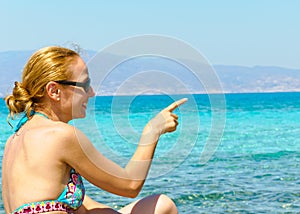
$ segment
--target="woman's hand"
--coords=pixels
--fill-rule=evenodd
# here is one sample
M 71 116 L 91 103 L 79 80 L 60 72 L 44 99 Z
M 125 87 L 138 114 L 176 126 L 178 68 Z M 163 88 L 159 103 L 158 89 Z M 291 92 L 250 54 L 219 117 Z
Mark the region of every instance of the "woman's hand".
M 171 132 L 175 131 L 178 124 L 178 116 L 172 112 L 176 109 L 176 108 L 183 104 L 187 101 L 187 98 L 183 98 L 183 99 L 173 102 L 173 103 L 164 109 L 159 113 L 152 119 L 151 119 L 147 125 L 149 129 L 148 130 L 156 133 L 159 135 L 161 135 L 167 132 Z

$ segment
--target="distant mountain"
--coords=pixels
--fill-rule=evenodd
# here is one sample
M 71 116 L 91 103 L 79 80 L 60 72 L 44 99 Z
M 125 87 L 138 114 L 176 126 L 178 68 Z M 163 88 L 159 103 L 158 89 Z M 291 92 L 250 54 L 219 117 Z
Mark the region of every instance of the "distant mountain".
M 214 67 L 222 83 L 224 91 L 227 93 L 233 93 L 240 92 L 238 93 L 249 92 L 300 92 L 300 69 L 291 69 L 279 67 L 269 66 L 257 66 L 251 67 L 235 66 L 215 65 Z
M 154 57 L 141 57 L 124 61 L 120 61 L 124 57 L 106 54 L 99 62 L 91 60 L 96 53 L 95 51 L 87 51 L 83 53 L 83 57 L 88 64 L 91 74 L 95 89 L 99 94 L 106 95 L 115 94 L 120 95 L 137 93 L 135 94 L 170 93 L 192 93 L 221 92 L 217 88 L 214 92 L 214 88 L 208 90 L 207 85 L 210 84 L 208 76 L 212 76 L 214 70 L 224 93 L 266 92 L 285 92 L 289 91 L 296 92 L 300 92 L 300 70 L 268 66 L 258 66 L 252 67 L 220 65 L 215 65 L 211 68 L 199 78 L 195 78 L 195 75 L 185 66 L 171 60 Z M 20 81 L 22 69 L 29 57 L 35 51 L 8 51 L 6 52 L 0 52 L 0 96 L 2 97 L 11 92 L 14 81 Z M 113 68 L 109 67 L 113 62 L 117 62 L 121 62 Z
M 0 81 L 0 96 L 2 96 L 6 94 L 11 91 L 12 87 L 14 81 L 18 80 L 22 77 L 21 76 L 22 69 L 28 58 L 31 55 L 32 51 L 9 51 L 5 52 L 0 52 L 0 76 L 1 74 Z

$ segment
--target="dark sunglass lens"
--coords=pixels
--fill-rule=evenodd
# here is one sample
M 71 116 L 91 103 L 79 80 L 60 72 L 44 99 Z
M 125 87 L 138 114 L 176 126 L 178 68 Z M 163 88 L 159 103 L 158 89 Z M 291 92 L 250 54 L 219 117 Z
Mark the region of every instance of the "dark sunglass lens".
M 90 84 L 91 80 L 89 79 L 88 79 L 85 84 L 84 87 L 85 92 L 88 92 L 90 88 Z

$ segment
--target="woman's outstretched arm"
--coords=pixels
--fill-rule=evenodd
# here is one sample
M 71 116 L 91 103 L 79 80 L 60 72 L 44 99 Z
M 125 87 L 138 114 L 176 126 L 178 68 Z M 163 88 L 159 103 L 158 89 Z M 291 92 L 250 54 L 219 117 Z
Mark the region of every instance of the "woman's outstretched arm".
M 71 126 L 67 128 L 68 132 L 64 127 L 64 133 L 70 133 L 65 135 L 65 137 L 61 151 L 63 160 L 65 162 L 77 171 L 90 182 L 99 187 L 105 190 L 115 194 L 133 198 L 137 196 L 141 189 L 148 173 L 158 140 L 161 134 L 175 131 L 178 124 L 178 116 L 172 113 L 175 109 L 187 101 L 187 99 L 182 99 L 175 102 L 163 110 L 152 119 L 148 123 L 145 127 L 136 150 L 130 161 L 128 163 L 125 168 L 120 167 L 119 165 L 108 159 L 98 151 L 84 134 L 77 129 Z

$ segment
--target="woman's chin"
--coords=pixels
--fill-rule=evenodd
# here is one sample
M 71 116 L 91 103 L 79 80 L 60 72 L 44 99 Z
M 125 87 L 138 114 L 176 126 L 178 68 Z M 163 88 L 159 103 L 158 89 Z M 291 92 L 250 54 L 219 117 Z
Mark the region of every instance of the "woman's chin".
M 86 112 L 80 112 L 82 113 L 74 114 L 72 118 L 73 119 L 82 119 L 86 117 Z

